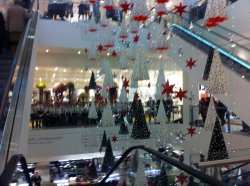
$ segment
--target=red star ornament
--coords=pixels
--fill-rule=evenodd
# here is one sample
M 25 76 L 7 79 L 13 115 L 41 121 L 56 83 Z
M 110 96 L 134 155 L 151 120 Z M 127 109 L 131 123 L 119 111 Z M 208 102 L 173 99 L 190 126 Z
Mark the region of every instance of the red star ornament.
M 167 3 L 169 0 L 156 0 L 156 3 L 161 4 Z
M 102 52 L 104 49 L 104 47 L 100 44 L 97 46 L 97 50 L 100 52 Z
M 176 175 L 177 179 L 177 183 L 178 181 L 182 186 L 187 180 L 187 175 L 186 177 L 182 171 L 177 177 Z
M 129 9 L 130 3 L 125 2 L 125 3 L 120 4 L 120 6 L 123 12 L 126 13 L 127 13 L 127 12 Z
M 191 58 L 188 60 L 186 60 L 186 68 L 187 66 L 190 70 L 191 69 L 196 66 L 195 62 L 196 64 L 196 60 L 194 60 Z
M 123 86 L 126 90 L 129 85 L 129 79 L 128 81 L 125 77 L 125 80 L 123 82 Z
M 112 135 L 112 140 L 115 144 L 116 141 L 118 141 L 118 137 L 114 135 L 113 137 Z
M 133 40 L 134 43 L 137 43 L 138 42 L 140 37 L 137 35 L 136 35 Z
M 174 13 L 179 13 L 179 14 L 182 18 L 182 14 L 185 12 L 188 12 L 184 9 L 188 6 L 185 5 L 184 7 L 180 1 L 180 4 L 177 6 L 175 6 L 175 10 Z
M 175 93 L 173 91 L 173 89 L 175 85 L 176 84 L 170 85 L 169 86 L 169 81 L 167 80 L 166 84 L 162 84 L 163 89 L 162 94 L 166 94 L 168 97 L 171 93 Z
M 137 101 L 139 100 L 139 95 L 137 91 L 134 93 L 134 100 Z
M 181 102 L 183 98 L 187 98 L 187 96 L 185 94 L 187 93 L 186 89 L 184 92 L 180 87 L 179 91 L 174 92 L 176 93 L 176 96 L 173 98 L 179 98 L 180 100 Z
M 195 130 L 196 130 L 195 126 L 193 129 L 192 125 L 190 128 L 187 128 L 188 132 L 188 135 L 189 133 L 191 137 L 195 134 L 196 134 Z
M 111 56 L 113 57 L 117 57 L 117 55 L 118 55 L 116 51 L 114 51 L 116 50 L 112 51 Z

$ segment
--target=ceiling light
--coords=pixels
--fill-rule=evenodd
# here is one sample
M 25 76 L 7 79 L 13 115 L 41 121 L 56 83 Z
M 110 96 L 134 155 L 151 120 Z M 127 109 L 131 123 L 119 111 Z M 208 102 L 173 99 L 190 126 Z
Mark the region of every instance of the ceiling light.
M 66 72 L 66 69 L 64 69 L 63 72 Z
M 244 77 L 246 76 L 242 75 L 242 79 L 246 78 Z
M 78 55 L 82 53 L 81 52 L 79 49 L 78 54 Z
M 49 51 L 49 49 L 46 49 L 46 53 L 50 52 Z
M 111 55 L 109 54 L 111 53 L 107 53 L 107 56 Z
M 56 75 L 56 74 L 55 72 L 53 75 L 53 79 Z
M 58 67 L 55 67 L 54 71 L 57 71 L 58 69 Z
M 65 81 L 68 79 L 64 78 Z
M 42 80 L 41 76 L 39 79 L 40 83 Z
M 82 73 L 83 73 L 83 70 L 79 71 Z
M 236 45 L 237 44 L 232 44 L 231 47 L 235 47 Z
M 39 69 L 36 65 L 35 70 L 37 71 Z

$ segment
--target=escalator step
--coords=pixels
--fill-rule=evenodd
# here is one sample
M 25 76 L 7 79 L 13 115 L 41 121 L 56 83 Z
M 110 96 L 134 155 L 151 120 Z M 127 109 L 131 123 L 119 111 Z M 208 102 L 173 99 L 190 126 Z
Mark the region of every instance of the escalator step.
M 5 87 L 6 81 L 7 80 L 0 80 L 0 88 L 1 88 Z
M 1 65 L 0 72 L 1 73 L 5 72 L 9 72 L 10 68 L 11 67 L 6 65 L 4 66 Z
M 11 66 L 12 60 L 6 59 L 0 59 L 1 63 L 1 67 L 2 66 L 6 65 Z
M 0 74 L 0 80 L 7 80 L 9 75 L 9 73 L 7 72 L 3 72 L 1 73 Z

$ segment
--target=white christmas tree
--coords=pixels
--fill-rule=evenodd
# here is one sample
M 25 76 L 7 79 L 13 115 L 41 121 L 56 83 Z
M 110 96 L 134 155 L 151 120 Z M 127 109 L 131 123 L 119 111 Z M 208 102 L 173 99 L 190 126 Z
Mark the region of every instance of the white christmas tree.
M 158 131 L 158 141 L 156 145 L 159 147 L 165 147 L 169 144 L 170 140 L 169 133 L 170 133 L 167 128 L 168 125 L 165 124 L 165 121 L 160 121 L 160 125 Z
M 94 119 L 98 118 L 96 110 L 96 107 L 94 101 L 92 101 L 89 111 L 88 116 L 89 119 Z
M 162 16 L 166 14 L 167 13 L 167 9 L 165 4 L 158 4 L 156 7 L 156 12 L 158 16 Z
M 126 56 L 126 52 L 124 48 L 120 53 L 119 65 L 120 69 L 128 69 L 128 58 Z
M 100 26 L 103 27 L 108 27 L 109 26 L 109 22 L 105 14 L 105 13 L 104 11 L 101 17 L 102 17 L 102 18 L 100 22 Z
M 132 42 L 133 43 L 130 43 L 129 47 L 130 45 L 129 50 L 129 55 L 131 59 L 131 60 L 135 60 L 136 59 L 137 49 L 137 45 L 136 44 Z
M 104 59 L 101 65 L 101 68 L 99 72 L 99 75 L 105 74 L 106 70 L 106 68 L 110 68 L 110 65 L 107 59 Z
M 110 87 L 114 87 L 115 85 L 114 81 L 113 80 L 113 75 L 111 70 L 110 65 L 107 65 L 105 71 L 105 75 L 103 84 L 103 88 Z
M 160 104 L 158 110 L 157 117 L 156 115 L 156 120 L 159 122 L 163 122 L 165 125 L 165 123 L 167 120 L 167 118 L 163 103 L 162 99 L 160 102 Z
M 109 94 L 105 87 L 104 86 L 101 90 L 101 94 L 103 99 L 107 99 L 109 96 Z
M 162 63 L 161 63 L 159 71 L 157 78 L 156 87 L 156 92 L 155 96 L 156 100 L 160 99 L 164 99 L 165 98 L 165 94 L 162 94 L 163 89 L 162 85 L 166 83 L 164 72 L 164 69 Z
M 125 87 L 122 87 L 119 99 L 119 103 L 128 103 L 128 99 L 127 92 L 125 89 Z
M 131 10 L 131 15 L 133 19 L 133 20 L 138 21 L 145 21 L 147 18 L 149 14 L 148 9 L 146 3 L 146 1 L 142 0 L 144 1 L 140 0 L 134 0 L 133 7 L 132 12 Z
M 131 80 L 130 87 L 131 88 L 138 88 L 138 81 Z
M 112 32 L 110 28 L 108 27 L 106 28 L 104 28 L 104 33 L 103 33 L 104 35 L 102 37 L 102 41 L 103 47 L 108 48 L 112 48 L 114 45 L 114 37 Z
M 159 36 L 158 37 L 155 44 L 155 49 L 159 51 L 164 51 L 168 49 L 168 44 L 167 37 L 164 35 L 162 34 Z
M 96 32 L 97 31 L 97 27 L 94 16 L 91 16 L 91 18 L 89 22 L 89 24 L 88 28 L 89 26 L 88 31 L 91 32 Z
M 128 38 L 128 32 L 126 24 L 125 19 L 123 19 L 120 27 L 119 37 L 122 39 L 124 39 Z
M 209 25 L 207 24 L 211 23 L 211 18 L 217 18 L 216 22 L 218 23 L 221 22 L 225 21 L 225 20 L 227 17 L 227 0 L 208 0 L 205 14 L 204 19 L 204 25 L 209 27 Z M 218 25 L 214 25 L 210 27 L 217 26 Z
M 139 23 L 134 21 L 131 21 L 130 26 L 130 31 L 133 35 L 134 34 L 138 33 L 139 27 Z
M 142 80 L 147 80 L 149 79 L 148 70 L 148 63 L 146 62 L 144 58 L 139 55 L 136 60 L 135 66 L 132 73 L 131 80 L 137 81 Z
M 103 7 L 107 10 L 111 10 L 115 7 L 114 6 L 113 0 L 104 0 Z
M 88 59 L 91 60 L 96 60 L 96 55 L 97 57 L 96 52 L 96 46 L 92 43 L 89 48 L 88 51 Z
M 136 174 L 136 176 L 134 184 L 136 186 L 144 186 L 148 185 L 147 180 L 147 176 L 145 174 L 145 166 L 143 160 L 142 156 L 141 158 L 140 156 L 138 163 L 138 168 Z
M 102 126 L 114 126 L 115 124 L 112 111 L 111 106 L 109 100 L 107 100 L 107 104 L 103 111 L 101 121 Z
M 228 85 L 225 79 L 224 75 L 224 71 L 223 69 L 221 59 L 218 51 L 217 48 L 214 52 L 213 58 L 212 61 L 211 68 L 208 79 L 207 91 L 211 94 L 215 94 L 213 95 L 220 94 L 224 94 L 228 93 Z
M 213 96 L 211 96 L 210 99 L 209 105 L 206 118 L 204 128 L 207 131 L 213 131 L 214 126 L 216 121 L 216 117 L 218 117 L 217 115 L 216 108 L 215 108 Z

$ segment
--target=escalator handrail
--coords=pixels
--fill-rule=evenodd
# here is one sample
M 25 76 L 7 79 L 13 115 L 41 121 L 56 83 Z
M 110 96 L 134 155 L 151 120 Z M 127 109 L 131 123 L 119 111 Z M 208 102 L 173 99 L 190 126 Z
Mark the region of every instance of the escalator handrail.
M 25 34 L 25 42 L 22 52 L 21 59 L 17 58 L 20 60 L 20 64 L 18 70 L 17 78 L 15 84 L 12 97 L 9 108 L 1 141 L 0 154 L 0 174 L 4 168 L 7 163 L 8 159 L 14 155 L 16 151 L 11 146 L 15 145 L 15 149 L 18 145 L 15 140 L 13 143 L 13 136 L 17 141 L 17 138 L 20 138 L 21 127 L 22 121 L 19 120 L 22 118 L 22 112 L 24 112 L 24 99 L 27 86 L 28 77 L 31 57 L 32 48 L 33 44 L 35 28 L 37 22 L 38 16 L 38 12 L 34 12 L 31 18 L 28 22 L 27 28 L 27 32 Z M 10 153 L 10 149 L 12 150 Z
M 25 157 L 21 154 L 15 154 L 17 155 L 13 155 L 8 162 L 5 168 L 0 176 L 0 185 L 3 186 L 9 186 L 10 183 L 12 179 L 13 173 L 15 172 L 17 164 L 20 162 L 21 166 L 22 169 L 25 176 L 27 182 L 29 186 L 32 186 L 32 182 L 28 171 L 27 163 Z
M 171 28 L 176 28 L 195 38 L 208 46 L 212 47 L 213 48 L 218 48 L 218 51 L 224 55 L 235 61 L 243 66 L 248 69 L 250 69 L 250 65 L 246 62 L 238 57 L 235 56 L 227 52 L 227 51 L 216 45 L 197 35 L 188 30 L 181 26 L 177 24 L 173 24 L 172 23 Z
M 133 146 L 127 149 L 122 155 L 119 159 L 112 167 L 105 176 L 100 183 L 101 185 L 105 183 L 105 182 L 108 178 L 118 167 L 122 162 L 133 150 L 140 149 L 152 154 L 153 155 L 162 160 L 170 164 L 195 177 L 205 183 L 209 184 L 213 186 L 218 186 L 218 185 L 222 186 L 226 186 L 226 184 L 209 176 L 202 172 L 191 167 L 180 162 L 161 153 L 155 150 L 148 147 L 142 146 L 144 145 L 141 145 L 137 146 Z

